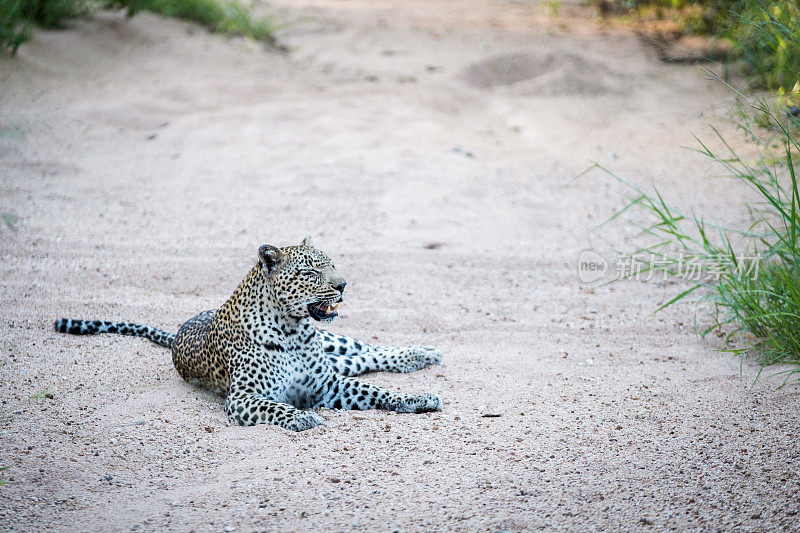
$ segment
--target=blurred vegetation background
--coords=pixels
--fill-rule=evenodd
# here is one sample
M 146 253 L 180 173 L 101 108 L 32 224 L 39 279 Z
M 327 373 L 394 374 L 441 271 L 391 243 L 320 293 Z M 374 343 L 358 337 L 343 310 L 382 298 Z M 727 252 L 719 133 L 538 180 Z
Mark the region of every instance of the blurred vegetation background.
M 149 11 L 163 16 L 183 19 L 197 23 L 214 32 L 251 38 L 275 46 L 272 23 L 267 19 L 253 17 L 248 8 L 235 0 L 0 0 L 0 48 L 7 53 L 15 54 L 20 45 L 32 38 L 32 29 L 36 26 L 44 28 L 62 28 L 71 20 L 87 16 L 100 9 L 125 9 L 129 17 L 141 11 Z
M 790 91 L 798 81 L 798 66 L 800 62 L 800 47 L 798 43 L 800 32 L 800 1 L 796 0 L 611 0 L 593 0 L 602 15 L 624 17 L 643 23 L 653 24 L 665 37 L 674 39 L 684 35 L 702 35 L 714 37 L 724 41 L 728 44 L 725 60 L 731 70 L 747 78 L 752 88 Z

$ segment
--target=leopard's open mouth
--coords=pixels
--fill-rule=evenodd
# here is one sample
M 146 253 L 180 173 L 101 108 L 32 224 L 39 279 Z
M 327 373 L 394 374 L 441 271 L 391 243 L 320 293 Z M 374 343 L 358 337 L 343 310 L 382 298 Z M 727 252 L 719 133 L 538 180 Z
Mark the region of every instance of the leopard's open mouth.
M 316 320 L 321 321 L 329 320 L 334 318 L 338 315 L 337 311 L 338 303 L 326 302 L 317 302 L 308 305 L 308 310 L 311 317 Z

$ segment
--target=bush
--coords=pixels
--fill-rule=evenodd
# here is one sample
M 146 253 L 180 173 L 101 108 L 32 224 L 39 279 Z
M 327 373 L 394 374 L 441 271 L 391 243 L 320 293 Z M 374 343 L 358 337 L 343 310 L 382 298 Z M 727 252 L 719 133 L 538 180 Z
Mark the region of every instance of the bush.
M 798 72 L 800 65 L 800 6 L 796 0 L 774 0 L 768 5 L 760 1 L 746 1 L 743 11 L 733 18 L 725 34 L 733 43 L 732 55 L 736 66 L 743 73 L 754 78 L 756 82 L 765 88 L 791 90 L 800 79 Z
M 796 0 L 617 0 L 613 3 L 639 20 L 666 19 L 673 20 L 680 34 L 710 34 L 731 43 L 729 59 L 734 70 L 751 78 L 757 88 L 776 89 L 791 89 L 799 79 L 797 70 L 800 60 L 797 43 L 800 33 L 800 3 Z M 599 6 L 609 0 L 595 0 Z
M 15 53 L 20 45 L 30 39 L 30 29 L 29 24 L 22 14 L 22 4 L 23 0 L 8 0 L 5 2 L 0 3 L 0 45 L 5 52 Z
M 27 20 L 34 21 L 39 25 L 46 28 L 61 28 L 67 20 L 83 16 L 88 14 L 90 5 L 87 0 L 24 0 L 20 3 L 22 7 L 22 14 Z
M 106 3 L 106 7 L 122 7 L 128 9 L 128 15 L 132 16 L 139 11 L 149 11 L 163 16 L 195 22 L 213 31 L 228 35 L 244 36 L 269 43 L 275 44 L 272 27 L 267 19 L 254 19 L 246 7 L 236 1 L 200 0 L 110 0 Z
M 88 4 L 86 0 L 3 0 L 0 4 L 0 46 L 6 51 L 14 54 L 20 45 L 30 39 L 31 33 L 31 27 L 34 23 L 47 28 L 54 28 L 63 27 L 64 22 L 69 19 L 85 15 L 88 11 Z
M 140 11 L 149 11 L 163 16 L 177 18 L 197 23 L 213 31 L 228 35 L 244 36 L 265 42 L 271 45 L 275 44 L 272 26 L 266 18 L 253 18 L 245 6 L 233 0 L 109 0 L 97 2 L 90 0 L 0 0 L 0 46 L 4 51 L 14 54 L 22 43 L 30 39 L 32 26 L 36 25 L 47 28 L 63 27 L 66 21 L 87 15 L 97 8 L 126 8 L 129 17 Z
M 690 34 L 716 34 L 722 32 L 727 26 L 729 14 L 742 6 L 748 0 L 612 0 L 616 7 L 629 15 L 645 19 L 670 19 L 674 21 L 682 32 Z M 604 4 L 610 0 L 595 0 L 595 4 Z

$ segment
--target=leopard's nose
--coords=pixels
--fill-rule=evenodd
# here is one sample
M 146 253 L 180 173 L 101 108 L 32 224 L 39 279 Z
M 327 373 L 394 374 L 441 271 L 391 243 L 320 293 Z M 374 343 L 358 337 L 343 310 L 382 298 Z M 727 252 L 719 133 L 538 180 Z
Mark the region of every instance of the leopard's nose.
M 342 282 L 334 286 L 334 290 L 335 289 L 341 293 L 343 293 L 344 290 L 346 285 L 346 282 Z

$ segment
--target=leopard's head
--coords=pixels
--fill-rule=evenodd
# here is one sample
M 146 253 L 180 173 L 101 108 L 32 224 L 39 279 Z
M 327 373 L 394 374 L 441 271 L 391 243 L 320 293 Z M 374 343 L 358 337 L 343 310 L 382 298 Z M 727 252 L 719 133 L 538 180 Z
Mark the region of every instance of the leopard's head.
M 296 319 L 309 317 L 322 322 L 332 322 L 338 315 L 337 306 L 342 300 L 346 283 L 343 277 L 336 271 L 330 258 L 323 252 L 315 248 L 312 238 L 308 235 L 299 246 L 291 246 L 280 248 L 265 243 L 259 247 L 258 253 L 261 270 L 271 288 L 272 294 L 288 315 Z

